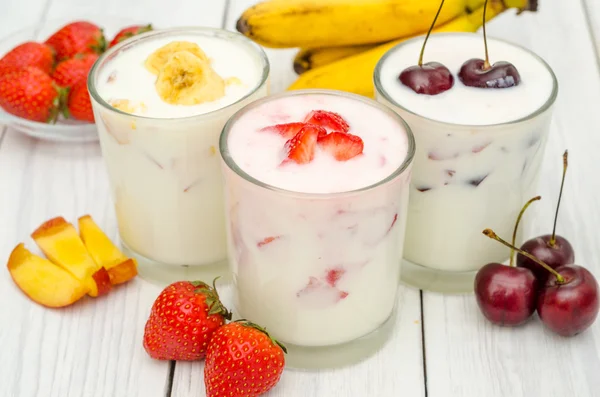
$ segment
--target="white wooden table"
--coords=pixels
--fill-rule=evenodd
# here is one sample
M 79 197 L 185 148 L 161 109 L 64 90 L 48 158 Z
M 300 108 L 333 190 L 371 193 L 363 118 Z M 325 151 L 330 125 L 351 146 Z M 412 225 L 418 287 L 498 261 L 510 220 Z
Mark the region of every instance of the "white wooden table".
M 268 396 L 479 397 L 600 397 L 600 319 L 588 332 L 567 340 L 546 331 L 538 320 L 516 329 L 493 327 L 479 313 L 473 296 L 444 296 L 402 287 L 399 299 L 399 317 L 394 338 L 380 354 L 356 366 L 336 371 L 308 372 L 286 371 L 279 385 Z M 172 363 L 150 360 L 141 344 L 145 320 L 160 289 L 139 279 L 101 299 L 89 299 L 68 309 L 48 310 L 30 302 L 13 284 L 6 269 L 0 269 L 0 397 L 113 397 L 204 396 L 202 363 Z M 520 16 L 504 15 L 489 24 L 489 34 L 522 43 L 546 59 L 556 72 L 561 86 L 538 192 L 545 198 L 530 210 L 538 215 L 529 232 L 538 235 L 550 231 L 561 166 L 560 154 L 568 147 L 571 165 L 559 223 L 559 232 L 572 240 L 579 264 L 586 265 L 600 278 L 600 204 L 600 0 L 565 1 L 541 0 L 541 12 Z M 5 261 L 13 247 L 22 240 L 32 247 L 28 234 L 43 221 L 60 214 L 71 220 L 89 212 L 114 239 L 117 233 L 105 167 L 98 144 L 55 144 L 31 139 L 0 126 L 0 259 Z M 233 29 L 237 17 L 252 1 L 188 0 L 1 0 L 0 36 L 50 18 L 92 16 L 96 14 L 127 16 L 152 22 L 157 26 L 202 25 Z M 291 66 L 294 50 L 268 50 L 272 66 L 272 92 L 283 90 L 295 78 Z

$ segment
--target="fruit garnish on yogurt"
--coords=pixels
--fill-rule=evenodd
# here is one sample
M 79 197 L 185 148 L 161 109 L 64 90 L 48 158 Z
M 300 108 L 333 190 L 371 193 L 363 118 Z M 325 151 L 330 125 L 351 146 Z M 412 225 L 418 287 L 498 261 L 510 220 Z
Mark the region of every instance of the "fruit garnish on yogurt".
M 428 39 L 440 13 L 443 7 L 444 0 L 442 0 L 436 14 L 424 40 L 419 57 L 418 64 L 407 68 L 402 71 L 398 77 L 401 83 L 419 94 L 430 95 L 436 95 L 451 89 L 454 83 L 454 77 L 448 68 L 439 62 L 431 62 L 423 63 L 424 52 Z
M 483 16 L 483 32 L 485 56 L 485 60 L 474 58 L 470 59 L 463 64 L 458 75 L 460 80 L 467 86 L 482 88 L 507 88 L 518 85 L 521 79 L 518 70 L 512 63 L 505 61 L 498 61 L 492 65 L 489 60 L 486 30 L 486 12 L 488 0 L 486 0 L 484 5 Z
M 145 65 L 150 72 L 157 75 L 155 83 L 156 91 L 162 100 L 170 104 L 190 106 L 213 101 L 225 96 L 226 81 L 211 68 L 210 61 L 204 52 L 197 44 L 183 41 L 175 41 L 158 49 L 147 58 Z
M 363 153 L 364 141 L 359 137 L 349 133 L 350 127 L 341 115 L 333 112 L 322 110 L 313 110 L 306 115 L 303 122 L 293 122 L 263 127 L 258 131 L 276 133 L 287 139 L 283 148 L 285 157 L 281 164 L 292 162 L 299 164 L 310 163 L 314 158 L 317 147 L 334 158 L 338 161 L 347 161 Z

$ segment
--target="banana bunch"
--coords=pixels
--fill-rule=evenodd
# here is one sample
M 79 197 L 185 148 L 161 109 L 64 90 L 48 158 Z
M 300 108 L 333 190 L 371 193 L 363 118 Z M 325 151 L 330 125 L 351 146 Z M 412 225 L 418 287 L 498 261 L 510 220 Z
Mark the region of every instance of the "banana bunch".
M 288 89 L 325 88 L 342 90 L 373 97 L 372 75 L 377 62 L 385 52 L 402 41 L 426 33 L 440 5 L 440 0 L 270 0 L 258 4 L 246 10 L 237 22 L 237 30 L 263 46 L 273 48 L 287 48 L 300 47 L 293 64 L 294 70 L 301 76 Z M 475 32 L 482 26 L 485 0 L 446 0 L 437 20 L 434 32 Z M 536 11 L 538 0 L 488 0 L 486 19 L 490 20 L 508 9 L 514 8 L 521 12 L 527 10 Z

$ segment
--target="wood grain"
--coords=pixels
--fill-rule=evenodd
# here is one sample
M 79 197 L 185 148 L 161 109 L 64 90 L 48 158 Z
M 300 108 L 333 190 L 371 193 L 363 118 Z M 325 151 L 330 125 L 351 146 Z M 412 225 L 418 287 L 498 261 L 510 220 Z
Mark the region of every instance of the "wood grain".
M 425 338 L 428 387 L 428 397 L 460 396 L 512 397 L 529 396 L 563 397 L 569 395 L 585 397 L 597 396 L 600 384 L 600 321 L 585 333 L 569 339 L 556 336 L 545 329 L 537 317 L 523 327 L 514 329 L 492 326 L 480 315 L 473 296 L 446 296 L 424 293 Z M 558 229 L 560 234 L 569 238 L 576 251 L 576 261 L 600 275 L 600 247 L 597 242 L 595 230 L 600 223 L 600 210 L 596 197 L 600 189 L 600 181 L 595 175 L 599 162 L 594 152 L 600 144 L 600 136 L 597 132 L 600 121 L 600 114 L 597 110 L 600 99 L 599 73 L 583 10 L 579 2 L 543 2 L 538 14 L 505 15 L 489 25 L 489 35 L 506 38 L 530 48 L 548 61 L 558 77 L 560 89 L 543 166 L 539 192 L 543 199 L 531 207 L 528 235 L 532 236 L 551 232 L 553 214 L 559 186 L 563 150 L 570 149 L 570 169 L 567 178 Z

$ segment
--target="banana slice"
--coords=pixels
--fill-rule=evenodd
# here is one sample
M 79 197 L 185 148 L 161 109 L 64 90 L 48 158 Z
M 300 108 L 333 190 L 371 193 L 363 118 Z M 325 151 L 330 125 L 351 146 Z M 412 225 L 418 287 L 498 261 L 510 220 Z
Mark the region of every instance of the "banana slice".
M 113 107 L 127 113 L 136 114 L 145 113 L 148 107 L 142 102 L 134 102 L 127 99 L 114 99 L 109 101 L 109 104 Z
M 155 87 L 160 97 L 166 102 L 171 104 L 186 105 L 194 105 L 219 99 L 225 95 L 225 82 L 211 67 L 207 61 L 203 61 L 192 53 L 187 51 L 181 51 L 172 54 L 160 71 L 155 83 Z
M 174 41 L 158 49 L 147 58 L 145 62 L 145 68 L 155 75 L 158 75 L 160 71 L 174 53 L 183 51 L 187 51 L 206 63 L 210 63 L 209 59 L 202 49 L 195 43 L 184 41 Z

